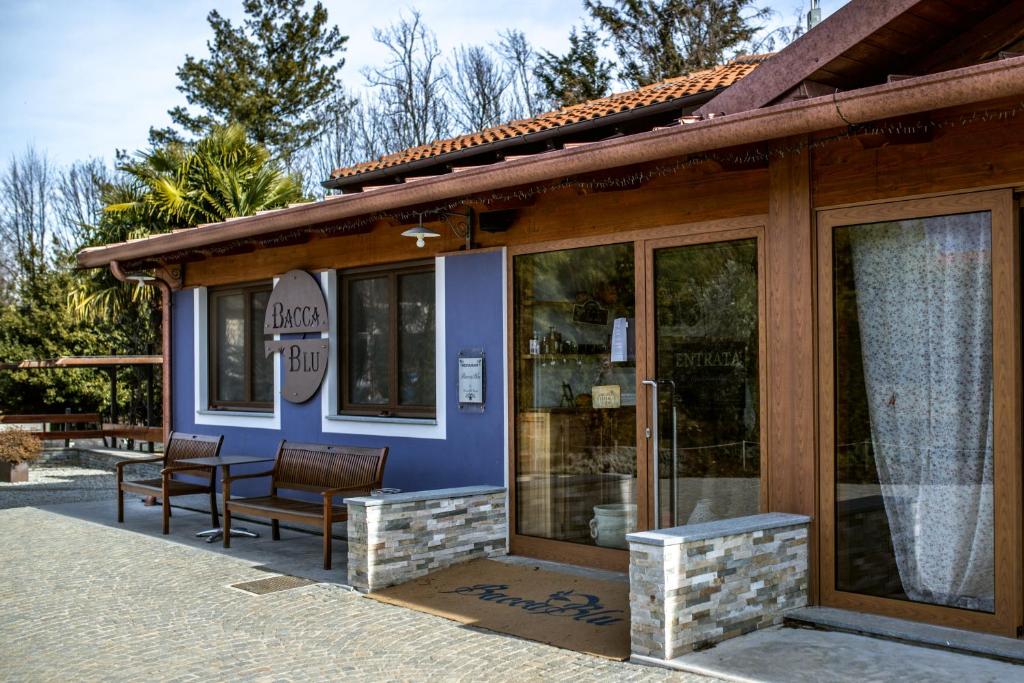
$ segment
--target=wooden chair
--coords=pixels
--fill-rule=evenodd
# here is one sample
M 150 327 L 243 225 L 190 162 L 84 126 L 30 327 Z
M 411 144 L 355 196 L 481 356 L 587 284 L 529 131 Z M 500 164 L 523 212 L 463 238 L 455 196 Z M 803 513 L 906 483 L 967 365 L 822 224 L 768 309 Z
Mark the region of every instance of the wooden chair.
M 230 547 L 231 515 L 235 513 L 272 519 L 272 540 L 280 540 L 279 520 L 323 525 L 323 560 L 325 569 L 331 569 L 332 525 L 347 520 L 347 508 L 343 505 L 334 505 L 333 497 L 368 495 L 372 489 L 381 487 L 388 448 L 370 448 L 297 443 L 282 441 L 279 446 L 273 468 L 269 471 L 229 477 L 223 480 L 224 519 L 223 538 L 224 548 Z M 232 483 L 240 480 L 269 476 L 271 480 L 269 496 L 231 499 L 230 488 Z M 277 495 L 279 489 L 314 493 L 322 497 L 322 503 Z
M 162 456 L 120 462 L 116 464 L 118 522 L 124 523 L 124 491 L 161 498 L 163 514 L 162 534 L 169 534 L 170 506 L 169 498 L 175 496 L 205 493 L 209 495 L 212 522 L 214 527 L 220 526 L 215 491 L 215 468 L 191 466 L 179 463 L 182 459 L 219 456 L 224 436 L 211 436 L 171 432 Z M 129 465 L 149 462 L 162 462 L 161 478 L 124 482 L 124 468 Z M 207 479 L 205 483 L 194 483 L 172 478 L 176 474 Z

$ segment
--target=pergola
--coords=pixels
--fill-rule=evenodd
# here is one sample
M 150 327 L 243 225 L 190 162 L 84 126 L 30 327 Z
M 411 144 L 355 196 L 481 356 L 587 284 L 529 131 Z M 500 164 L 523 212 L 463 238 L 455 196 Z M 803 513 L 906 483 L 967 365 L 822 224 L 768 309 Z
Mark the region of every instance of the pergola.
M 117 400 L 117 372 L 120 367 L 147 366 L 146 417 L 147 426 L 151 426 L 153 414 L 153 366 L 162 366 L 163 358 L 159 355 L 111 355 L 109 356 L 66 356 L 50 359 L 0 363 L 0 371 L 79 369 L 91 368 L 104 370 L 109 374 L 110 386 L 111 423 L 116 425 L 118 417 Z

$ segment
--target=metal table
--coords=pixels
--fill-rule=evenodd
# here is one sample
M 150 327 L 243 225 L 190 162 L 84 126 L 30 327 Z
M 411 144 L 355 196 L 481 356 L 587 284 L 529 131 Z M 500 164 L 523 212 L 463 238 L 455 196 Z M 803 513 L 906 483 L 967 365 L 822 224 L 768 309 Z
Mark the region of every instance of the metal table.
M 192 458 L 178 460 L 176 464 L 189 464 L 222 469 L 222 478 L 230 477 L 230 466 L 261 462 L 272 462 L 274 459 L 261 456 L 228 456 Z M 215 528 L 196 533 L 196 537 L 205 537 L 207 543 L 211 543 L 223 537 L 223 532 L 221 528 Z M 242 537 L 257 538 L 261 535 L 244 527 L 231 527 L 231 537 Z

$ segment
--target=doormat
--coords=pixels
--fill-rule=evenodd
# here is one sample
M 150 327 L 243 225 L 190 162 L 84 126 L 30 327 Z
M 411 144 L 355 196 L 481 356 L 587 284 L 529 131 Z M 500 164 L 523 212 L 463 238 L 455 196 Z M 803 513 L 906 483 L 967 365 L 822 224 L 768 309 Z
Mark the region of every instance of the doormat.
M 477 560 L 438 571 L 421 578 L 369 594 L 372 599 L 444 617 L 464 624 L 576 651 L 623 661 L 629 657 L 629 583 L 599 580 L 573 574 L 547 570 L 534 566 L 486 560 Z
M 316 582 L 304 578 L 287 575 L 282 575 L 269 578 L 256 580 L 234 584 L 231 587 L 257 595 L 262 595 L 275 592 L 292 589 L 312 584 Z

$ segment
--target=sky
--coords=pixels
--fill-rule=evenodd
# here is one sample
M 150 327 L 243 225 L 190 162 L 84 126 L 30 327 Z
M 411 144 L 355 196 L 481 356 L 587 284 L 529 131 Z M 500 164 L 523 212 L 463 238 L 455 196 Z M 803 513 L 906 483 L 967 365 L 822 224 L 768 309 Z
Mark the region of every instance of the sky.
M 134 151 L 145 147 L 150 126 L 162 127 L 170 123 L 166 110 L 185 102 L 175 73 L 187 54 L 199 57 L 207 55 L 206 42 L 212 34 L 205 20 L 211 8 L 236 21 L 242 19 L 241 0 L 0 0 L 0 164 L 32 145 L 58 164 L 96 157 L 112 162 L 115 149 Z M 570 27 L 580 24 L 585 14 L 581 0 L 420 0 L 416 3 L 381 0 L 323 0 L 331 19 L 349 38 L 341 78 L 356 91 L 363 85 L 362 68 L 382 64 L 387 55 L 372 39 L 372 28 L 390 25 L 413 6 L 419 9 L 427 26 L 436 33 L 440 48 L 446 53 L 460 44 L 492 43 L 505 28 L 520 28 L 535 47 L 558 53 L 567 50 Z M 810 3 L 806 0 L 777 0 L 768 3 L 787 24 Z M 822 0 L 823 17 L 836 10 L 846 0 Z

